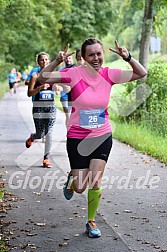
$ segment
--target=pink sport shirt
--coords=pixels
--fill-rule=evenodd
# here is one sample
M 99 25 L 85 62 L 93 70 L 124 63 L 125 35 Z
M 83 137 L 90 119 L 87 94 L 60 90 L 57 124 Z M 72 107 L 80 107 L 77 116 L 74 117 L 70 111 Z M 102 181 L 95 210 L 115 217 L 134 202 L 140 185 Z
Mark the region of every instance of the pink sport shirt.
M 110 93 L 113 84 L 122 83 L 121 69 L 113 69 L 106 67 L 101 67 L 99 72 L 92 70 L 90 73 L 90 69 L 86 66 L 77 66 L 77 67 L 61 70 L 61 83 L 65 83 L 71 87 L 72 106 L 72 110 L 68 124 L 67 137 L 72 138 L 77 138 L 82 139 L 86 137 L 89 138 L 101 136 L 108 133 L 111 133 L 112 131 L 109 119 L 108 109 L 108 105 L 110 100 Z

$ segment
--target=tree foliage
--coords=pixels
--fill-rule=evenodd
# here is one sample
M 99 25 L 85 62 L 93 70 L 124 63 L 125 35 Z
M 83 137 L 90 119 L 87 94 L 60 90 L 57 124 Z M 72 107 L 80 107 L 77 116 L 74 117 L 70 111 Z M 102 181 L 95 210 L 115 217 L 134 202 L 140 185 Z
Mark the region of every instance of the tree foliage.
M 106 35 L 107 34 L 113 20 L 114 20 L 114 16 L 115 14 L 112 7 L 112 2 L 109 0 L 100 0 L 102 1 L 95 0 L 89 1 L 85 0 L 75 1 L 77 0 L 72 0 L 72 4 L 71 9 L 67 14 L 66 12 L 62 20 L 62 28 L 60 32 L 60 35 L 62 42 L 68 43 L 69 42 L 73 44 L 75 48 L 75 46 L 80 46 L 80 44 L 84 39 L 88 37 L 92 37 L 96 36 L 100 38 Z
M 114 9 L 117 9 L 117 17 L 111 26 L 110 33 L 114 33 L 115 37 L 120 43 L 125 45 L 130 51 L 138 51 L 139 53 L 139 48 L 141 44 L 142 34 L 142 29 L 144 30 L 148 22 L 146 21 L 144 24 L 144 11 L 150 1 L 146 0 L 127 0 L 121 1 L 117 0 L 113 0 L 113 5 Z M 165 32 L 164 24 L 167 17 L 166 9 L 167 7 L 167 0 L 160 0 L 158 1 L 154 0 L 152 6 L 152 13 L 153 13 L 152 17 L 149 31 L 150 35 L 155 36 L 161 35 L 162 39 Z M 162 43 L 164 48 L 165 40 L 163 39 Z M 142 54 L 144 49 L 142 47 L 140 50 Z M 145 32 L 143 36 L 145 38 Z M 145 41 L 143 41 L 143 42 L 145 46 Z M 148 55 L 145 56 L 148 58 Z M 149 43 L 149 37 L 148 40 Z
M 68 41 L 71 43 L 73 47 L 79 47 L 84 38 L 91 36 L 97 36 L 100 38 L 108 33 L 108 31 L 114 16 L 111 1 L 109 0 L 101 0 L 103 1 L 93 0 L 89 1 L 83 0 L 79 1 L 69 0 L 53 1 L 41 0 L 37 5 L 37 1 L 33 0 L 16 0 L 18 1 L 10 0 L 6 1 L 0 0 L 0 31 L 1 35 L 0 40 L 0 49 L 2 53 L 0 60 L 17 65 L 21 68 L 25 67 L 34 62 L 34 55 L 40 51 L 45 51 L 49 52 L 51 56 L 54 56 L 58 49 L 63 49 Z
M 131 52 L 139 49 L 141 38 L 141 34 L 143 23 L 143 16 L 145 4 L 145 0 L 100 0 L 93 0 L 89 1 L 85 0 L 53 0 L 55 1 L 42 0 L 39 2 L 35 0 L 0 0 L 0 52 L 0 62 L 10 63 L 18 66 L 22 69 L 30 64 L 34 63 L 35 55 L 40 51 L 47 51 L 53 57 L 59 49 L 63 49 L 68 41 L 74 49 L 80 46 L 84 39 L 90 36 L 94 36 L 103 39 L 109 33 L 113 40 L 118 39 L 120 43 L 125 45 Z M 162 44 L 165 52 L 166 48 L 165 35 L 161 28 L 166 29 L 165 22 L 166 15 L 165 7 L 167 7 L 166 0 L 154 1 L 153 12 L 153 21 L 154 34 L 160 34 L 164 39 Z
M 29 63 L 34 62 L 34 55 L 38 52 L 44 50 L 48 51 L 52 47 L 56 48 L 55 43 L 56 41 L 58 45 L 58 43 L 55 38 L 58 37 L 58 32 L 61 27 L 61 19 L 65 11 L 70 8 L 70 0 L 55 1 L 51 1 L 41 0 L 38 5 L 35 0 L 29 0 L 25 1 L 21 0 L 15 1 L 9 1 L 7 5 L 2 5 L 5 7 L 0 10 L 0 31 L 1 35 L 0 42 L 0 49 L 3 54 L 1 57 L 7 62 L 12 62 L 17 65 L 23 66 L 27 66 Z

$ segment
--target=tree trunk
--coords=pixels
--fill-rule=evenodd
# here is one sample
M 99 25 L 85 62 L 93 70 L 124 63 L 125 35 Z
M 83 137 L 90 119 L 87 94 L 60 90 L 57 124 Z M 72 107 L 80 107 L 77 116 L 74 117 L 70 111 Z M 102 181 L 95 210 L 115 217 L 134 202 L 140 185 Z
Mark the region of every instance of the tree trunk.
M 148 58 L 150 42 L 151 32 L 152 34 L 153 18 L 153 8 L 154 0 L 145 0 L 145 6 L 143 22 L 142 30 L 142 34 L 141 38 L 140 47 L 139 61 L 147 70 L 148 62 Z

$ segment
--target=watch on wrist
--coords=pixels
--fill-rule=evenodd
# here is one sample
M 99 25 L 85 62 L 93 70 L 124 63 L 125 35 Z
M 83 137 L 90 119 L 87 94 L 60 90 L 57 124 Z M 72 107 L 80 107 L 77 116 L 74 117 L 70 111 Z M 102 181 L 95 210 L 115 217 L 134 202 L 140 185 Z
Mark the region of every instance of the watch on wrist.
M 123 58 L 124 61 L 129 62 L 130 61 L 132 57 L 130 53 L 129 54 L 127 58 Z

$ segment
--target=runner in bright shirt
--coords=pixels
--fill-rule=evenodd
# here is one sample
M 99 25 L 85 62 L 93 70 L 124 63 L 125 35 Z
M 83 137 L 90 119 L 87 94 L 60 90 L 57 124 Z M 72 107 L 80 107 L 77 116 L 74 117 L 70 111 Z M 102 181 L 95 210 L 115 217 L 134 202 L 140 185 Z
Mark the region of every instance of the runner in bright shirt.
M 29 73 L 25 81 L 24 80 L 25 85 L 28 85 L 33 74 L 38 73 L 40 72 L 41 68 L 42 67 L 36 67 L 32 69 Z M 42 142 L 44 143 L 46 139 L 45 135 L 43 138 L 42 136 Z M 32 101 L 34 101 L 35 96 L 32 96 Z
M 101 231 L 97 228 L 95 220 L 96 212 L 99 205 L 102 192 L 101 186 L 101 182 L 105 168 L 112 146 L 112 131 L 109 119 L 108 108 L 110 97 L 110 93 L 113 85 L 130 82 L 144 77 L 147 73 L 144 67 L 132 57 L 126 48 L 119 46 L 118 42 L 115 40 L 116 49 L 110 48 L 111 51 L 117 54 L 131 66 L 131 70 L 113 69 L 106 67 L 102 67 L 104 56 L 103 44 L 99 40 L 92 38 L 88 38 L 83 42 L 81 49 L 82 56 L 85 62 L 83 65 L 59 72 L 54 71 L 58 65 L 68 57 L 72 53 L 68 53 L 69 45 L 67 45 L 66 49 L 58 53 L 55 60 L 40 72 L 39 80 L 44 82 L 51 83 L 60 82 L 71 86 L 72 106 L 72 112 L 68 122 L 67 141 L 67 151 L 70 164 L 71 170 L 64 188 L 64 194 L 67 200 L 72 198 L 74 192 L 83 193 L 89 184 L 88 193 L 88 216 L 86 224 L 86 233 L 91 237 L 95 238 L 101 236 Z M 73 179 L 71 183 L 71 175 Z
M 26 71 L 22 72 L 22 76 L 21 78 L 23 81 L 25 85 L 25 82 L 28 76 L 26 72 L 24 72 Z
M 56 120 L 56 106 L 54 100 L 54 93 L 57 89 L 57 85 L 56 84 L 52 84 L 42 83 L 38 81 L 38 78 L 39 72 L 35 72 L 31 77 L 30 81 L 28 85 L 28 91 L 27 93 L 29 97 L 32 96 L 34 97 L 33 102 L 33 117 L 36 131 L 35 133 L 31 133 L 30 137 L 27 139 L 26 143 L 26 147 L 28 148 L 32 146 L 33 142 L 37 139 L 41 139 L 45 136 L 46 137 L 44 154 L 43 161 L 43 167 L 45 168 L 49 168 L 53 167 L 49 159 L 50 154 L 52 145 L 52 141 L 54 125 Z M 50 62 L 49 56 L 46 52 L 42 52 L 37 55 L 37 63 L 39 64 L 40 68 L 41 69 L 45 68 Z
M 77 63 L 77 65 L 81 65 L 85 62 L 84 61 L 81 54 L 81 50 L 79 47 L 76 51 L 75 56 Z
M 67 127 L 69 118 L 71 113 L 71 102 L 72 104 L 71 97 L 71 90 L 69 86 L 64 86 L 62 91 L 60 93 L 60 100 L 62 104 L 63 110 L 65 114 L 66 119 L 65 120 L 66 127 Z M 83 64 L 83 59 L 81 55 L 81 50 L 79 47 L 76 51 L 75 56 L 77 63 L 76 65 L 74 64 L 72 55 L 66 58 L 65 63 L 65 67 L 59 70 L 62 71 L 64 69 L 69 68 Z
M 36 67 L 32 69 L 29 73 L 25 81 L 25 85 L 29 85 L 28 84 L 30 80 L 32 75 L 35 73 L 39 72 L 41 69 L 41 67 Z
M 16 69 L 14 68 L 12 68 L 10 73 L 8 75 L 9 87 L 10 91 L 10 95 L 13 95 L 13 93 L 16 93 Z
M 16 70 L 16 81 L 17 89 L 20 85 L 20 83 L 22 76 L 20 72 Z
M 67 128 L 69 117 L 70 117 L 71 109 L 71 94 L 70 87 L 64 86 L 62 91 L 60 93 L 60 99 L 63 109 L 65 116 L 65 122 Z M 75 65 L 73 62 L 73 58 L 74 57 L 70 56 L 65 60 L 65 67 L 62 69 L 59 70 L 62 71 L 63 69 L 70 68 L 74 67 Z

